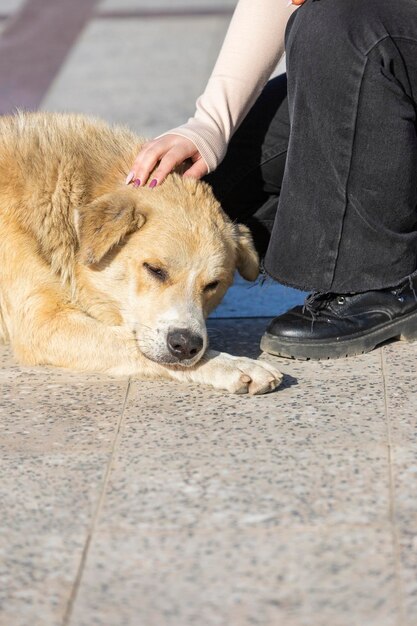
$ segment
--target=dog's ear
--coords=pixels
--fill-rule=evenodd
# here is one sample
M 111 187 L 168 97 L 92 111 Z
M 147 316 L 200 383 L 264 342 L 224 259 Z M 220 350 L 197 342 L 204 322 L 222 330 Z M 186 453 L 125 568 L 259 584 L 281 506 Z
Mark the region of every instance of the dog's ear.
M 147 219 L 139 211 L 132 194 L 110 193 L 102 196 L 78 210 L 77 226 L 79 241 L 79 261 L 86 265 L 91 265 L 99 262 L 111 248 L 118 244 L 128 235 L 139 229 Z
M 241 276 L 246 280 L 253 281 L 259 276 L 259 257 L 256 251 L 249 228 L 241 224 L 237 224 L 234 226 L 237 239 L 237 268 Z

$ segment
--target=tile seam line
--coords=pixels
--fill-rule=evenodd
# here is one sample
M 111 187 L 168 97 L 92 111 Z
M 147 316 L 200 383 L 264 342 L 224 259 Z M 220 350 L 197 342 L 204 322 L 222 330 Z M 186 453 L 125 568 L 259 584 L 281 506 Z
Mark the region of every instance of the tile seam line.
M 62 626 L 69 626 L 71 621 L 73 610 L 75 606 L 81 584 L 84 571 L 90 550 L 92 539 L 103 507 L 116 453 L 119 448 L 122 428 L 125 416 L 125 412 L 130 393 L 132 380 L 129 377 L 126 389 L 125 395 L 121 412 L 116 425 L 116 431 L 114 439 L 102 484 L 98 500 L 93 515 L 78 567 L 77 572 L 65 610 Z
M 399 614 L 398 626 L 405 626 L 406 622 L 404 603 L 404 592 L 400 570 L 401 562 L 400 552 L 401 552 L 396 521 L 395 490 L 394 470 L 393 465 L 394 459 L 390 416 L 389 411 L 387 392 L 387 377 L 385 358 L 385 349 L 383 346 L 380 353 L 382 377 L 384 396 L 384 401 L 387 429 L 387 436 L 388 440 L 387 444 L 389 481 L 389 516 L 394 554 L 394 560 L 397 594 L 398 594 Z

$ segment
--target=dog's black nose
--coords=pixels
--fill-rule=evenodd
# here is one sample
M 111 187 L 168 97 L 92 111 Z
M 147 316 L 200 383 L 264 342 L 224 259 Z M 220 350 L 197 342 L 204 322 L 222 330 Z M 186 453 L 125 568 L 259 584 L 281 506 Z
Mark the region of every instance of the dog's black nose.
M 193 333 L 186 329 L 175 329 L 168 333 L 167 340 L 167 345 L 171 354 L 179 360 L 193 359 L 201 350 L 203 346 L 203 338 L 199 335 Z

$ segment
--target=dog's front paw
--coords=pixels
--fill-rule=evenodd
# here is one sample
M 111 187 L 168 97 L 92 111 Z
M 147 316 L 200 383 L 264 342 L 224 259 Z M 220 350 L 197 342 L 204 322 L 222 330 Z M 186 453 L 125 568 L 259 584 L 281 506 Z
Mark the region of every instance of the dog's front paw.
M 202 365 L 201 371 L 204 375 L 204 382 L 218 389 L 224 389 L 232 393 L 257 395 L 266 393 L 271 391 L 278 387 L 282 381 L 283 376 L 279 370 L 269 362 L 256 360 L 244 357 L 237 357 L 224 353 L 218 353 L 209 351 L 206 356 L 204 365 Z

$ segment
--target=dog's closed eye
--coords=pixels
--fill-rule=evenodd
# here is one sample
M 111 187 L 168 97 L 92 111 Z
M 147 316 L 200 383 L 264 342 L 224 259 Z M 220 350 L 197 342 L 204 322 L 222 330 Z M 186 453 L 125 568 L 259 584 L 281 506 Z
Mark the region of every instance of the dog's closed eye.
M 205 286 L 204 288 L 204 292 L 208 292 L 213 291 L 219 286 L 219 282 L 221 281 L 215 280 L 217 281 L 213 281 Z
M 166 270 L 162 268 L 152 265 L 144 261 L 143 265 L 147 272 L 159 281 L 164 282 L 168 279 L 168 274 Z

